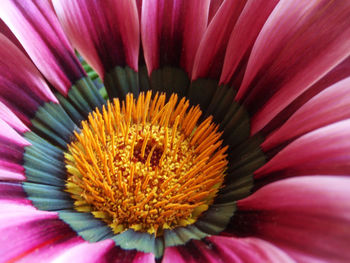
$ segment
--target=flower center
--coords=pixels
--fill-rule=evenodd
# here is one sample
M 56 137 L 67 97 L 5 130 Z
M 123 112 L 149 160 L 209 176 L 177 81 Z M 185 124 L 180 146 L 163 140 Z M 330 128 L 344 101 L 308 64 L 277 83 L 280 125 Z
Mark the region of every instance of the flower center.
M 227 165 L 226 154 L 227 147 L 222 147 L 217 125 L 212 122 L 211 116 L 198 125 L 197 122 L 201 115 L 200 107 L 189 107 L 189 102 L 183 98 L 179 102 L 177 96 L 173 94 L 167 103 L 165 94 L 155 94 L 153 100 L 151 92 L 141 93 L 136 101 L 131 93 L 127 95 L 125 102 L 114 99 L 113 103 L 108 102 L 107 106 L 90 114 L 87 121 L 83 121 L 80 133 L 75 132 L 75 138 L 68 146 L 68 152 L 64 153 L 68 176 L 65 189 L 75 200 L 75 209 L 82 212 L 91 212 L 94 216 L 103 220 L 117 233 L 130 228 L 135 230 L 157 235 L 162 235 L 164 229 L 169 229 L 194 223 L 200 214 L 208 209 L 224 179 L 224 173 Z

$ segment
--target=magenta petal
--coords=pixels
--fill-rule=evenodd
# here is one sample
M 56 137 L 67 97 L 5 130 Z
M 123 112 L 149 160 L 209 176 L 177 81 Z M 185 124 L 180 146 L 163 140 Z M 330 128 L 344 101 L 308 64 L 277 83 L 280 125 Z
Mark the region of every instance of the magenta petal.
M 231 33 L 239 17 L 241 12 L 245 5 L 246 0 L 241 1 L 224 1 L 209 25 L 198 48 L 193 67 L 192 80 L 202 77 L 211 77 L 218 78 L 220 75 L 228 41 Z
M 241 263 L 248 262 L 269 262 L 273 263 L 286 262 L 290 263 L 295 262 L 287 254 L 275 246 L 265 241 L 255 238 L 238 238 L 218 236 L 212 236 L 206 239 L 208 240 L 192 241 L 184 246 L 172 247 L 166 248 L 162 263 L 179 262 L 179 263 L 192 262 L 192 263 L 199 262 L 208 262 L 212 263 L 227 262 L 237 262 Z
M 165 250 L 163 258 L 162 263 L 171 263 L 173 262 L 182 263 L 191 262 L 189 261 L 185 261 L 185 260 L 182 256 L 180 251 L 176 248 L 178 247 L 167 247 Z M 187 260 L 189 260 L 188 258 Z
M 30 205 L 19 205 L 12 202 L 5 202 L 1 200 L 0 205 L 1 214 L 0 221 L 0 229 L 1 233 L 0 240 L 0 249 L 1 259 L 4 263 L 10 260 L 16 261 L 32 253 L 61 239 L 65 239 L 70 237 L 74 237 L 74 233 L 66 224 L 59 220 L 56 213 L 39 211 Z
M 210 1 L 206 0 L 198 0 L 188 1 L 182 0 L 178 1 L 170 0 L 157 0 L 153 1 L 143 1 L 141 21 L 141 33 L 145 60 L 149 74 L 158 67 L 170 65 L 175 66 L 181 65 L 189 75 L 192 71 L 193 61 L 200 41 L 207 26 L 208 14 Z
M 17 204 L 24 204 L 31 205 L 30 201 L 26 198 L 26 194 L 23 189 L 22 185 L 18 183 L 0 182 L 0 200 L 3 202 L 9 202 Z
M 29 1 L 3 0 L 1 4 L 0 14 L 1 18 L 7 25 L 18 39 L 32 60 L 47 79 L 62 93 L 66 94 L 74 82 L 79 79 L 85 74 L 74 54 L 74 52 L 65 36 L 53 11 L 48 1 L 35 0 Z
M 239 64 L 246 63 L 247 58 L 255 40 L 266 20 L 278 2 L 280 0 L 265 1 L 267 0 L 248 0 L 231 34 L 228 44 L 223 67 L 220 79 L 220 83 L 229 83 Z
M 215 16 L 217 12 L 224 0 L 211 0 L 210 2 L 209 13 L 208 22 L 209 24 L 214 16 Z
M 133 263 L 155 263 L 155 258 L 153 254 L 152 253 L 148 253 L 138 252 L 135 256 L 132 262 Z
M 4 35 L 13 43 L 25 54 L 27 54 L 23 47 L 15 36 L 7 26 L 1 18 L 0 20 L 0 33 Z
M 350 56 L 339 64 L 322 78 L 313 85 L 297 98 L 275 117 L 263 130 L 263 134 L 269 134 L 277 128 L 282 126 L 290 116 L 309 100 L 325 89 L 340 81 L 341 80 L 350 76 Z
M 118 1 L 114 0 L 96 1 L 86 1 L 54 0 L 53 4 L 56 12 L 65 31 L 75 47 L 103 79 L 105 72 L 110 70 L 117 66 L 128 66 L 137 71 L 138 67 L 139 39 L 139 22 L 137 8 L 135 1 L 125 0 Z
M 245 231 L 245 234 L 259 237 L 269 241 L 281 248 L 299 262 L 350 262 L 349 242 L 350 230 L 349 226 L 350 220 L 350 181 L 349 177 L 325 176 L 307 176 L 288 179 L 269 184 L 245 199 L 238 201 L 238 211 L 236 215 L 240 219 L 235 223 L 237 231 Z
M 251 113 L 255 113 L 252 120 L 252 135 L 260 130 L 290 103 L 307 89 L 329 72 L 350 54 L 350 10 L 350 2 L 346 1 L 299 1 L 281 0 L 265 24 L 254 45 L 243 81 L 237 95 L 236 99 L 245 103 Z
M 22 133 L 22 134 L 28 131 L 29 131 L 29 129 L 10 109 L 4 104 L 0 101 L 0 119 L 2 119 L 8 124 L 12 127 L 18 132 Z
M 0 57 L 2 58 L 0 64 L 0 117 L 2 118 L 17 130 L 23 132 L 28 129 L 25 125 L 30 126 L 30 119 L 35 115 L 37 108 L 45 102 L 58 102 L 55 97 L 38 71 L 28 58 L 10 41 L 4 36 L 0 34 Z
M 30 251 L 25 252 L 14 259 L 17 262 L 21 262 L 25 263 L 30 262 L 40 263 L 55 262 L 55 259 L 61 254 L 73 247 L 85 242 L 80 237 L 72 235 L 65 236 L 59 236 L 40 245 L 36 248 Z
M 258 170 L 254 172 L 255 178 L 259 178 L 271 175 L 278 172 L 277 176 L 289 176 L 319 174 L 335 174 L 346 175 L 350 174 L 350 142 L 349 138 L 350 120 L 348 119 L 316 130 L 312 132 L 308 133 L 292 142 L 277 154 L 268 162 Z
M 105 262 L 103 258 L 104 258 L 107 253 L 115 246 L 115 242 L 110 239 L 99 241 L 100 242 L 91 243 L 85 242 L 72 247 L 62 251 L 62 254 L 55 258 L 54 263 L 60 263 L 60 262 L 64 263 L 72 261 L 73 258 L 75 263 L 88 263 L 101 262 Z
M 291 258 L 282 250 L 270 243 L 260 239 L 256 238 L 235 238 L 219 236 L 213 236 L 208 238 L 213 244 L 222 262 L 258 262 L 281 263 L 279 262 L 289 263 L 296 262 Z
M 22 158 L 24 150 L 24 147 L 30 145 L 27 141 L 5 122 L 0 118 L 0 128 L 1 132 L 0 137 L 0 180 L 8 180 L 15 181 L 19 180 L 21 181 L 25 179 L 24 170 L 22 166 Z
M 289 118 L 285 124 L 279 129 L 268 137 L 261 146 L 265 152 L 281 143 L 282 143 L 313 130 L 344 119 L 350 118 L 350 78 L 348 78 L 339 82 L 320 93 L 305 104 Z

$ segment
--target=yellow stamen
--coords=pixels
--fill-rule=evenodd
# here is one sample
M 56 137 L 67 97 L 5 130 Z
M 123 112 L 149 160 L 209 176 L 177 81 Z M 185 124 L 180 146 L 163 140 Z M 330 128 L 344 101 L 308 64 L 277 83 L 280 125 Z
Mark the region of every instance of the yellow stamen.
M 212 122 L 212 117 L 207 118 L 199 126 L 197 123 L 201 115 L 200 107 L 190 107 L 188 101 L 183 98 L 178 102 L 178 95 L 172 95 L 167 103 L 165 94 L 155 94 L 153 100 L 151 92 L 141 93 L 136 101 L 131 93 L 126 96 L 126 100 L 121 102 L 116 99 L 90 114 L 87 121 L 83 121 L 81 133 L 74 132 L 76 139 L 68 145 L 68 152 L 64 154 L 68 175 L 66 189 L 73 197 L 76 211 L 89 212 L 108 223 L 116 234 L 131 228 L 137 231 L 147 232 L 161 236 L 164 230 L 191 224 L 205 211 L 212 202 L 223 181 L 227 162 L 225 153 L 228 147 L 222 147 L 217 125 Z

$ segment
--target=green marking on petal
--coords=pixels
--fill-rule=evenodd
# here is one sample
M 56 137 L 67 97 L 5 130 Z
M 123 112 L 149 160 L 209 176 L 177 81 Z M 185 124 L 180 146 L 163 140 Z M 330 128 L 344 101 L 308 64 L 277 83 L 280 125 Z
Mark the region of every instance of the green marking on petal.
M 209 209 L 199 218 L 195 224 L 200 230 L 211 235 L 218 234 L 224 230 L 227 226 L 236 209 L 236 202 L 232 201 L 234 202 L 230 202 L 219 204 L 215 204 L 211 205 Z
M 73 210 L 65 210 L 61 211 L 58 211 L 59 215 L 59 218 L 71 226 L 74 231 L 79 235 L 86 240 L 90 242 L 97 242 L 109 238 L 113 237 L 113 233 L 110 227 L 100 220 L 97 219 L 92 215 L 88 213 L 80 213 Z
M 152 90 L 161 92 L 165 92 L 169 95 L 173 93 L 177 93 L 181 97 L 185 96 L 187 91 L 190 84 L 190 81 L 188 77 L 186 72 L 179 68 L 167 66 L 159 69 L 154 70 L 151 74 L 150 79 L 150 86 Z
M 191 85 L 188 91 L 188 96 L 190 100 L 193 105 L 197 105 L 199 104 L 203 110 L 207 109 L 208 106 L 212 99 L 215 92 L 218 88 L 218 83 L 216 80 L 210 79 L 197 79 L 191 83 Z
M 106 88 L 107 93 L 110 99 L 116 97 L 124 99 L 127 93 L 132 93 L 138 97 L 139 91 L 139 86 L 138 73 L 132 69 L 128 67 L 123 68 L 118 66 L 112 70 L 105 75 L 104 83 Z

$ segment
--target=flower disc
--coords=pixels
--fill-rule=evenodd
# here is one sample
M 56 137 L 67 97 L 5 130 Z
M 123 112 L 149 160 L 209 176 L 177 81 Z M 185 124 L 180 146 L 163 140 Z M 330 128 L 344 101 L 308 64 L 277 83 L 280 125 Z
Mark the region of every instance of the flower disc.
M 150 91 L 135 100 L 131 93 L 126 97 L 126 101 L 121 102 L 117 99 L 89 115 L 88 121 L 83 121 L 80 133 L 75 132 L 75 138 L 69 145 L 65 157 L 68 174 L 66 189 L 75 200 L 75 209 L 82 212 L 91 212 L 95 217 L 100 218 L 110 225 L 116 234 L 131 228 L 136 231 L 147 232 L 157 236 L 162 235 L 164 230 L 193 224 L 201 213 L 207 210 L 224 180 L 224 173 L 227 165 L 226 154 L 227 147 L 221 147 L 220 134 L 216 125 L 208 118 L 198 125 L 201 112 L 198 106 L 189 108 L 189 102 L 182 98 L 178 103 L 177 95 L 172 95 L 167 103 L 165 94 L 152 96 Z

